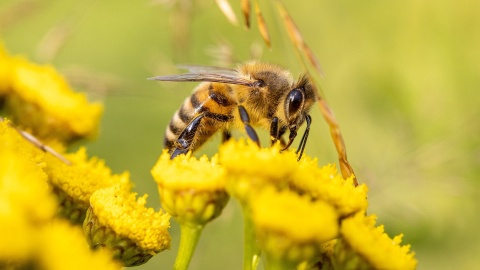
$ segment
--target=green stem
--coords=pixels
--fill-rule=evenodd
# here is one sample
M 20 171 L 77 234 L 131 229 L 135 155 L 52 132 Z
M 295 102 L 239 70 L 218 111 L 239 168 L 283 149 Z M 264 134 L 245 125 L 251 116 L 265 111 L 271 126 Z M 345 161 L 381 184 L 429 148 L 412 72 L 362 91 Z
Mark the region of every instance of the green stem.
M 174 270 L 187 270 L 192 257 L 204 226 L 196 224 L 181 224 L 180 227 L 181 232 L 179 249 L 178 250 L 177 255 L 174 266 Z
M 267 270 L 281 270 L 296 269 L 295 264 L 292 264 L 287 262 L 283 260 L 274 259 L 270 257 L 267 256 L 267 260 L 266 267 Z
M 244 253 L 243 270 L 256 270 L 260 260 L 261 251 L 258 245 L 257 240 L 255 235 L 254 226 L 251 218 L 250 213 L 244 205 L 242 208 L 243 212 L 244 224 Z

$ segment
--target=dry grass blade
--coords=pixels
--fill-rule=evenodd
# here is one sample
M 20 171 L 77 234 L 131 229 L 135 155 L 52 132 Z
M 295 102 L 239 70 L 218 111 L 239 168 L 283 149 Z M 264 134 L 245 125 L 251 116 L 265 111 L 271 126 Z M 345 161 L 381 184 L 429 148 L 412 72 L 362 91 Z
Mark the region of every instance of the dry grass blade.
M 352 168 L 348 161 L 346 151 L 346 147 L 337 121 L 335 116 L 334 116 L 333 112 L 328 105 L 325 100 L 319 97 L 317 100 L 322 114 L 330 129 L 331 136 L 338 154 L 340 169 L 344 180 L 354 174 L 354 185 L 357 186 L 358 184 L 356 177 Z
M 250 17 L 251 5 L 250 0 L 241 0 L 241 4 L 242 12 L 244 16 L 246 26 L 249 30 L 250 26 Z
M 238 21 L 234 12 L 230 4 L 227 0 L 216 0 L 216 2 L 222 12 L 232 24 L 237 25 L 238 23 Z
M 71 165 L 71 162 L 52 148 L 44 144 L 38 139 L 34 136 L 22 130 L 20 130 L 12 126 L 21 136 L 38 148 L 45 152 L 47 152 L 51 154 L 59 159 L 63 162 L 68 165 Z M 4 117 L 0 117 L 0 122 L 4 121 Z
M 268 47 L 271 47 L 271 41 L 267 25 L 266 26 L 266 22 L 262 14 L 260 7 L 258 3 L 258 0 L 255 0 L 255 11 L 258 23 L 258 27 L 264 41 Z
M 38 60 L 44 62 L 48 62 L 52 61 L 64 45 L 69 37 L 73 31 L 72 26 L 68 22 L 64 22 L 57 25 L 48 31 L 38 46 L 36 54 Z
M 279 1 L 277 1 L 277 6 L 280 14 L 285 24 L 287 32 L 288 32 L 291 40 L 294 44 L 298 51 L 302 51 L 305 55 L 309 62 L 320 75 L 320 76 L 324 77 L 324 73 L 320 63 L 317 58 L 313 52 L 306 43 L 303 38 L 298 28 L 286 9 L 286 7 Z
M 27 18 L 35 12 L 39 10 L 40 5 L 39 1 L 31 0 L 24 0 L 22 1 L 16 1 L 11 4 L 4 7 L 0 10 L 0 31 L 4 31 L 7 30 L 20 21 Z

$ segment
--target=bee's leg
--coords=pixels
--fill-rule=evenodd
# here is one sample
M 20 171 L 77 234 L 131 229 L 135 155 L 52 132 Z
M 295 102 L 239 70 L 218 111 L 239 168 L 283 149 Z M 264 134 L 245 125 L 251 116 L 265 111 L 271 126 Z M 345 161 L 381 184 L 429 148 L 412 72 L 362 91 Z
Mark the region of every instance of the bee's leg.
M 278 128 L 278 119 L 277 117 L 273 117 L 272 122 L 270 128 L 270 133 L 271 145 L 272 145 L 278 141 L 279 140 L 280 140 L 280 144 L 282 147 L 283 149 L 286 145 L 286 143 L 283 137 L 282 137 L 285 132 L 286 132 L 287 128 L 287 126 L 284 126 L 280 128 Z
M 279 131 L 279 138 L 281 146 L 284 147 L 286 146 L 286 142 L 283 136 L 285 133 L 287 129 L 287 126 L 283 126 Z
M 299 155 L 297 160 L 299 161 L 303 155 L 304 149 L 305 148 L 309 133 L 310 129 L 311 121 L 311 116 L 307 114 L 305 117 L 306 123 L 306 128 L 301 140 L 298 148 L 296 152 L 296 154 L 300 154 Z
M 176 157 L 178 155 L 187 153 L 190 149 L 193 141 L 195 137 L 195 134 L 197 130 L 200 125 L 201 121 L 205 115 L 204 114 L 200 114 L 192 120 L 182 132 L 177 139 L 175 143 L 175 148 L 172 153 L 170 158 L 172 159 Z
M 260 142 L 257 134 L 253 128 L 250 124 L 250 119 L 246 110 L 242 105 L 239 105 L 238 107 L 241 120 L 243 123 L 248 136 L 252 140 L 260 146 Z
M 222 143 L 226 142 L 226 141 L 230 140 L 231 136 L 232 136 L 229 130 L 225 129 L 224 131 L 223 129 L 222 136 Z
M 270 127 L 270 135 L 271 145 L 272 145 L 280 138 L 279 134 L 278 121 L 278 117 L 273 117 L 272 120 Z

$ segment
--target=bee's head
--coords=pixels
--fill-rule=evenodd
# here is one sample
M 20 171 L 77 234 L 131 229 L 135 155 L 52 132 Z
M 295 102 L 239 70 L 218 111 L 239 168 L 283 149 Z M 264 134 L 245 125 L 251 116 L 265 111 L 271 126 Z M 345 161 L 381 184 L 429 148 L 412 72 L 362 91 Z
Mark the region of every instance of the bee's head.
M 311 84 L 307 77 L 303 75 L 294 87 L 287 94 L 284 101 L 284 106 L 285 118 L 288 124 L 288 128 L 291 130 L 296 130 L 305 121 L 305 117 L 311 107 L 314 103 L 315 99 L 315 93 Z
M 316 100 L 315 92 L 307 76 L 303 76 L 287 94 L 283 103 L 285 116 L 290 134 L 289 135 L 289 141 L 283 150 L 288 149 L 297 135 L 297 130 L 306 119 L 307 123 L 307 127 L 300 143 L 300 145 L 297 151 L 299 153 L 299 159 L 301 158 L 308 136 L 311 121 L 311 117 L 307 113 Z

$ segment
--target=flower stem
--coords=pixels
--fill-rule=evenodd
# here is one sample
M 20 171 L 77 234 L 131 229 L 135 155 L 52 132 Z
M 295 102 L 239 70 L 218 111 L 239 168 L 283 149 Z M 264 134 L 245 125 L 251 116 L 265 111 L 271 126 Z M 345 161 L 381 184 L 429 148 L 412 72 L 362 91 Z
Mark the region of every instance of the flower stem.
M 268 270 L 281 270 L 296 269 L 295 264 L 289 263 L 283 260 L 275 259 L 267 257 L 267 261 L 266 268 Z
M 255 270 L 259 264 L 261 252 L 260 248 L 258 246 L 252 221 L 250 213 L 246 208 L 248 207 L 242 206 L 244 222 L 244 253 L 243 270 Z
M 203 225 L 186 223 L 180 225 L 181 234 L 180 239 L 180 243 L 177 255 L 174 266 L 174 270 L 187 270 L 192 257 L 204 226 Z

